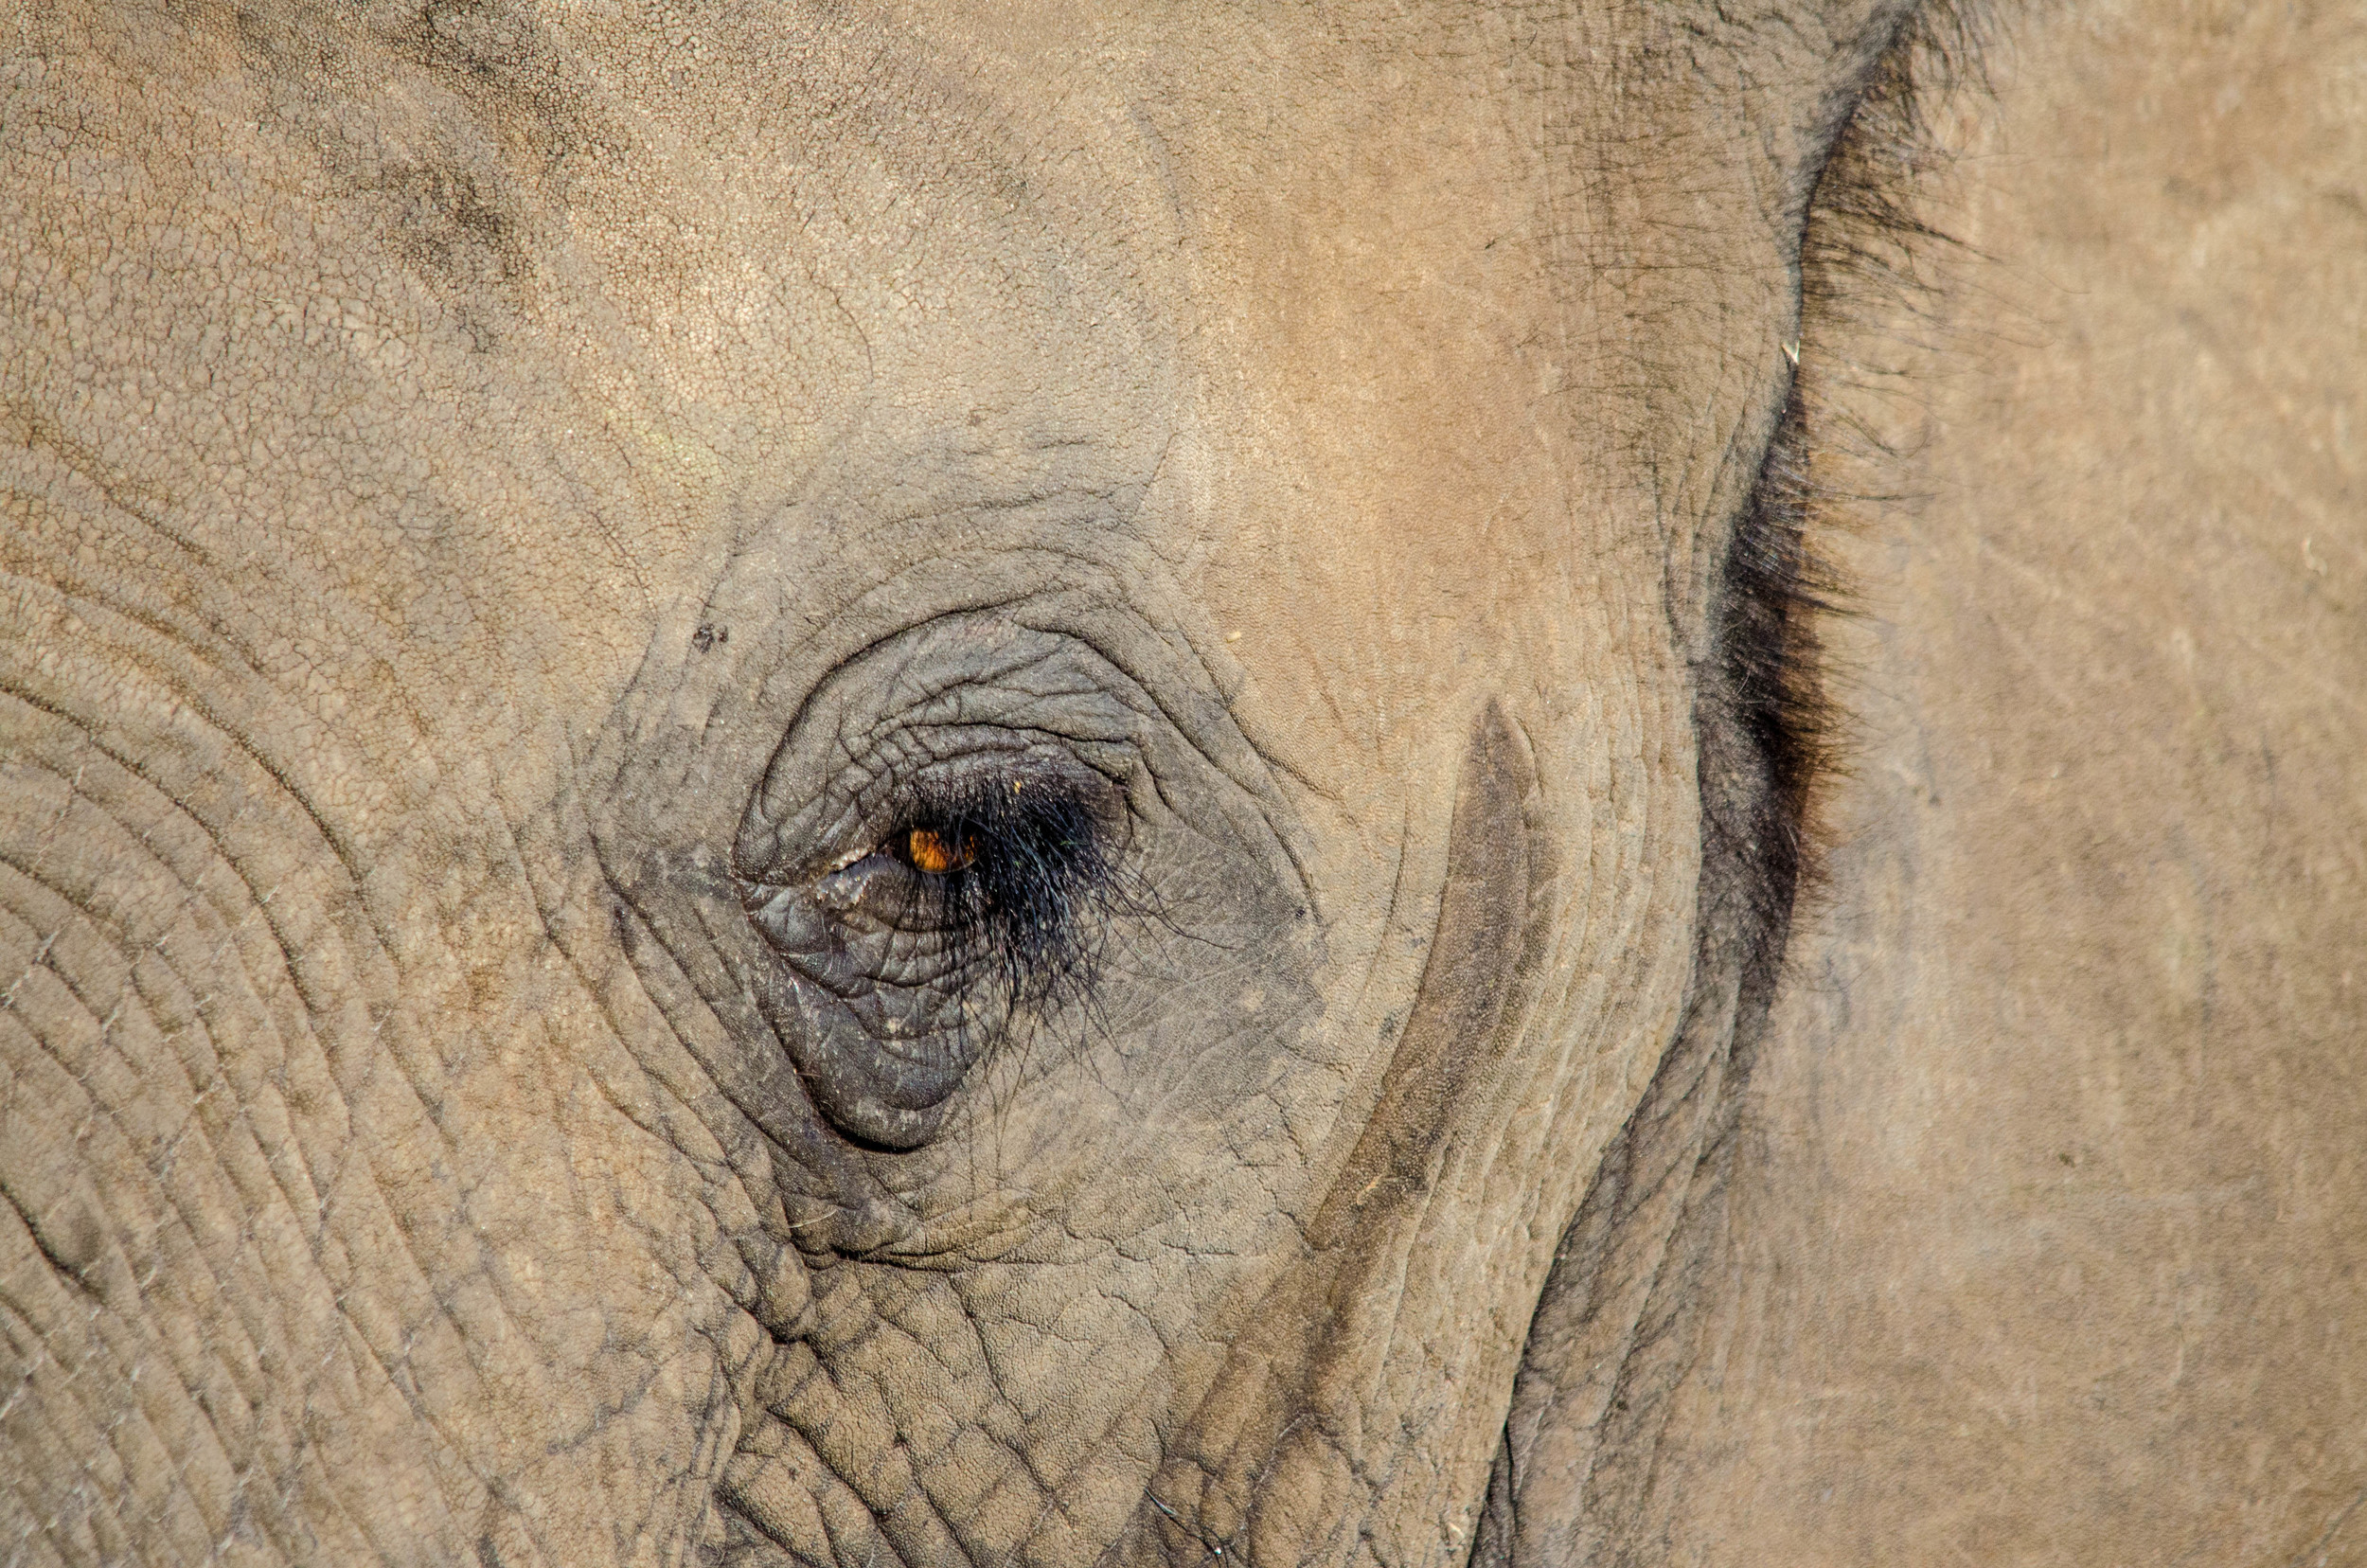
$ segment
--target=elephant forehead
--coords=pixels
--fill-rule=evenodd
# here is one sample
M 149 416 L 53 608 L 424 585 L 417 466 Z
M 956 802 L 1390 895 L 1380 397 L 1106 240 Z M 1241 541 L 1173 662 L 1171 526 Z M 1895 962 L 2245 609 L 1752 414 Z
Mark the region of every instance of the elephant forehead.
M 477 690 L 484 651 L 423 631 L 468 626 L 554 710 L 601 714 L 658 633 L 763 533 L 828 609 L 827 577 L 883 570 L 859 526 L 927 520 L 915 549 L 960 529 L 987 537 L 1047 491 L 1087 497 L 1061 547 L 1130 560 L 1117 578 L 1148 601 L 1169 590 L 1197 607 L 1293 766 L 1332 784 L 1452 753 L 1483 691 L 1548 698 L 1650 658 L 1670 549 L 1709 507 L 1720 458 L 1762 393 L 1751 355 L 1705 354 L 1708 314 L 1773 334 L 1774 297 L 1730 300 L 1756 231 L 1730 223 L 1731 256 L 1706 255 L 1673 214 L 1731 175 L 1676 178 L 1724 142 L 1671 133 L 1672 167 L 1628 200 L 1617 269 L 1581 242 L 1553 138 L 1602 132 L 1541 122 L 1520 39 L 1471 23 L 1450 49 L 1292 15 L 1190 20 L 1024 8 L 988 17 L 711 14 L 687 30 L 657 14 L 487 16 L 437 9 L 390 31 L 267 25 L 178 59 L 207 157 L 146 213 L 243 200 L 229 292 L 253 297 L 240 343 L 197 342 L 219 301 L 200 289 L 179 304 L 208 390 L 190 491 L 247 490 L 239 527 L 339 552 L 337 590 L 400 632 L 383 656 L 412 685 Z M 1692 418 L 1660 421 L 1592 365 L 1632 358 L 1628 318 L 1572 290 L 1588 270 L 1678 277 L 1687 306 L 1654 320 L 1654 374 Z M 121 354 L 148 368 L 177 352 L 144 334 Z M 365 522 L 400 547 L 351 548 Z M 298 92 L 298 63 L 331 85 Z
M 1571 638 L 1573 604 L 1657 598 L 1672 531 L 1699 514 L 1754 394 L 1750 356 L 1690 353 L 1754 256 L 1747 223 L 1720 266 L 1654 205 L 1700 204 L 1702 182 L 1665 177 L 1628 205 L 1627 272 L 1682 274 L 1693 313 L 1659 320 L 1655 373 L 1697 418 L 1651 425 L 1636 406 L 1573 381 L 1573 365 L 1613 358 L 1613 318 L 1567 286 L 1589 259 L 1545 155 L 1556 134 L 1493 80 L 1522 62 L 1518 42 L 1471 29 L 1461 53 L 1279 17 L 1199 27 L 1086 13 L 826 26 L 719 13 L 688 32 L 652 14 L 492 23 L 439 9 L 386 34 L 255 27 L 177 61 L 187 95 L 222 111 L 172 128 L 208 172 L 144 210 L 167 221 L 230 193 L 245 345 L 195 342 L 220 298 L 193 290 L 187 335 L 207 372 L 211 451 L 187 487 L 215 489 L 234 466 L 255 500 L 240 525 L 329 537 L 374 510 L 428 508 L 444 519 L 387 518 L 404 548 L 342 552 L 345 585 L 436 616 L 466 597 L 511 601 L 474 620 L 512 643 L 510 664 L 561 670 L 571 706 L 599 713 L 666 614 L 710 579 L 751 525 L 824 472 L 867 467 L 880 498 L 958 446 L 977 508 L 1041 488 L 1045 452 L 1064 454 L 1065 484 L 1139 498 L 1162 560 L 1271 692 L 1295 694 L 1276 721 L 1369 768 L 1377 737 L 1425 706 L 1512 679 L 1548 689 L 1636 650 L 1628 641 Z M 147 333 L 120 349 L 151 371 L 175 352 Z M 242 383 L 212 376 L 244 347 L 254 374 Z M 329 89 L 295 89 L 294 65 L 319 65 Z M 1763 298 L 1735 330 L 1779 325 Z
M 835 571 L 881 572 L 880 558 L 832 561 L 851 526 L 922 524 L 909 548 L 1027 528 L 1019 514 L 1049 491 L 1081 497 L 1059 544 L 1108 564 L 1146 603 L 1172 592 L 1195 608 L 1292 765 L 1328 783 L 1451 753 L 1481 692 L 1560 693 L 1651 656 L 1671 539 L 1709 497 L 1654 494 L 1711 471 L 1756 386 L 1732 355 L 1669 372 L 1701 418 L 1656 435 L 1672 455 L 1633 438 L 1640 413 L 1574 383 L 1571 366 L 1622 327 L 1557 280 L 1575 263 L 1540 131 L 1489 77 L 1514 44 L 1473 31 L 1469 58 L 1282 15 L 1190 28 L 1126 13 L 1022 9 L 739 37 L 719 21 L 651 82 L 646 33 L 580 30 L 584 102 L 616 121 L 563 188 L 566 227 L 585 268 L 553 341 L 587 339 L 598 311 L 615 312 L 620 369 L 570 360 L 567 375 L 596 378 L 618 463 L 685 489 L 690 526 L 668 533 L 655 512 L 621 523 L 671 581 L 697 583 L 754 529 L 815 584 Z M 1637 218 L 1632 250 L 1682 231 Z M 1719 270 L 1690 255 L 1673 261 L 1716 284 Z

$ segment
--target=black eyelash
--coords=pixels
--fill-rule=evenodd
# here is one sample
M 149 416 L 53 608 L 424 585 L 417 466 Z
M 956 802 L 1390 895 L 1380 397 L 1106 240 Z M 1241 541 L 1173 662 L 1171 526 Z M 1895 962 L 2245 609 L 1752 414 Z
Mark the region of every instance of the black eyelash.
M 924 782 L 897 829 L 880 846 L 907 866 L 914 890 L 904 915 L 915 925 L 938 932 L 948 944 L 952 971 L 968 985 L 991 987 L 1006 1007 L 1064 1003 L 1089 993 L 1098 967 L 1109 918 L 1126 900 L 1112 845 L 1113 833 L 1072 782 L 1055 777 L 975 776 Z M 951 858 L 951 867 L 932 871 L 923 862 Z

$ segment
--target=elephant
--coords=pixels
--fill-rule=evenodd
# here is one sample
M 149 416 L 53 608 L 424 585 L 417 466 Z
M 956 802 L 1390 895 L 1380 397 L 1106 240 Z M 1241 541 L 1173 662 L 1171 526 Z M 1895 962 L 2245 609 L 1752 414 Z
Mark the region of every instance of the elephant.
M 2341 1329 L 2366 1248 L 2353 965 L 2367 925 L 2356 488 L 2361 22 L 2339 9 L 2131 0 L 2001 14 L 1914 0 L 1573 0 L 1563 6 L 465 0 L 58 0 L 11 8 L 0 112 L 0 1562 L 881 1564 L 2349 1561 L 2367 1550 L 2367 1357 Z

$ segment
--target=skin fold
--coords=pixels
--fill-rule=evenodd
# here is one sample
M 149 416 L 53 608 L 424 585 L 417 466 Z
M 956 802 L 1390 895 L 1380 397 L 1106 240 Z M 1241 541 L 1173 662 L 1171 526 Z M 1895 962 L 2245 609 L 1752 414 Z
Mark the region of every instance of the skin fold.
M 1786 1231 L 1839 1187 L 1772 1184 L 1743 1099 L 1791 905 L 1805 669 L 1789 577 L 1818 352 L 1849 360 L 1807 244 L 1855 113 L 1892 110 L 1932 20 L 1892 3 L 1531 7 L 576 5 L 414 0 L 350 7 L 59 5 L 9 9 L 0 67 L 0 1563 L 1344 1563 L 1824 1560 L 1817 1528 L 1733 1500 L 1795 1493 L 1733 1356 Z

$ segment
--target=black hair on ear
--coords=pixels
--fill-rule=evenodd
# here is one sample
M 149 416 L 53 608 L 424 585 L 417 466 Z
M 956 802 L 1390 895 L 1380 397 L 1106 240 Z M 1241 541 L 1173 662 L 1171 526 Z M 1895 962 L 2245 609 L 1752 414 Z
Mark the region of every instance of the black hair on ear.
M 1954 89 L 1982 82 L 1980 43 L 1989 32 L 1987 12 L 1976 3 L 1916 6 L 1874 65 L 1820 173 L 1804 222 L 1801 249 L 1802 330 L 1789 391 L 1751 494 L 1735 524 L 1712 602 L 1714 655 L 1700 674 L 1699 720 L 1704 840 L 1702 941 L 1723 943 L 1742 963 L 1737 1035 L 1750 1034 L 1773 994 L 1795 904 L 1816 882 L 1822 836 L 1816 809 L 1821 786 L 1839 766 L 1842 719 L 1828 693 L 1821 622 L 1847 606 L 1846 587 L 1815 547 L 1818 534 L 1841 527 L 1888 497 L 1831 479 L 1834 469 L 1875 473 L 1900 455 L 1850 409 L 1857 394 L 1880 391 L 1901 372 L 1861 356 L 1838 363 L 1843 337 L 1874 335 L 1927 313 L 1931 293 L 1922 263 L 1933 247 L 1952 243 L 1917 215 L 1916 184 L 1943 158 L 1929 118 L 1932 105 Z

